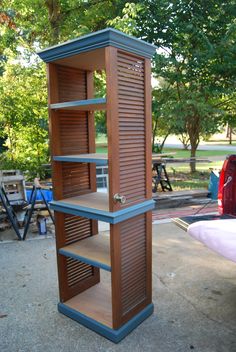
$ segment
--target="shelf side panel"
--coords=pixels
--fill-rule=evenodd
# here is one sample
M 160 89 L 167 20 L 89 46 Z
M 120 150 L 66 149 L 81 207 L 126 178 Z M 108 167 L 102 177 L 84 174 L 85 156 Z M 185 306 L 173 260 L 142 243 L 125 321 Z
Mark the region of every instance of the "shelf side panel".
M 112 270 L 113 274 L 112 283 L 113 311 L 113 326 L 116 328 L 125 323 L 146 306 L 151 303 L 151 213 L 147 212 L 122 222 L 117 225 L 111 225 L 111 251 L 113 254 L 112 259 Z
M 107 101 L 107 127 L 108 143 L 109 177 L 109 211 L 113 212 L 119 210 L 120 206 L 118 202 L 114 202 L 113 196 L 118 193 L 120 189 L 119 170 L 119 147 L 118 122 L 118 93 L 117 70 L 117 48 L 113 47 L 106 47 L 105 50 L 106 72 Z
M 118 96 L 119 132 L 119 146 L 120 184 L 120 194 L 126 196 L 126 203 L 120 206 L 123 208 L 146 200 L 146 138 L 150 138 L 149 143 L 151 143 L 151 136 L 146 136 L 145 123 L 145 58 L 137 57 L 131 54 L 118 50 L 117 57 L 118 83 Z
M 99 269 L 72 258 L 67 258 L 57 252 L 59 285 L 60 297 L 61 302 L 63 302 L 82 292 L 100 281 L 100 276 Z M 82 217 L 55 212 L 56 228 L 56 235 L 57 249 L 84 239 L 96 233 L 96 230 L 93 225 L 93 221 Z

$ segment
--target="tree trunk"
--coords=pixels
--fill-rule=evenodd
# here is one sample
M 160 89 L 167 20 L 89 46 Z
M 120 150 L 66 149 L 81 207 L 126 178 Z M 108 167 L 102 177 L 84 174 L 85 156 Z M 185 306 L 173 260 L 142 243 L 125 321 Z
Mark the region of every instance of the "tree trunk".
M 232 128 L 233 127 L 229 126 L 229 144 L 232 145 Z
M 154 117 L 154 124 L 152 132 L 152 151 L 154 151 L 155 145 L 155 139 L 157 132 L 157 122 L 158 118 L 156 117 Z
M 196 156 L 196 152 L 199 144 L 200 138 L 200 119 L 198 115 L 190 116 L 187 122 L 187 130 L 189 137 L 191 149 L 191 158 L 195 158 Z M 190 162 L 190 172 L 192 173 L 196 172 L 196 164 L 195 160 L 194 160 Z
M 48 16 L 52 32 L 52 37 L 50 43 L 51 44 L 58 44 L 59 40 L 60 27 L 61 21 L 61 17 L 60 4 L 58 0 L 45 0 L 45 3 L 48 10 Z
M 183 148 L 184 150 L 188 150 L 188 149 L 190 145 L 190 140 L 188 135 L 183 133 L 183 134 L 180 135 L 179 139 L 182 144 L 183 144 Z
M 197 161 L 193 160 L 190 163 L 190 167 L 191 173 L 195 173 L 196 171 L 196 162 Z M 195 146 L 191 146 L 191 152 L 190 156 L 191 158 L 195 158 L 196 156 L 197 147 Z
M 169 130 L 168 132 L 164 137 L 161 144 L 160 145 L 160 149 L 161 153 L 164 147 L 164 143 L 165 145 L 166 140 L 170 133 L 169 134 Z

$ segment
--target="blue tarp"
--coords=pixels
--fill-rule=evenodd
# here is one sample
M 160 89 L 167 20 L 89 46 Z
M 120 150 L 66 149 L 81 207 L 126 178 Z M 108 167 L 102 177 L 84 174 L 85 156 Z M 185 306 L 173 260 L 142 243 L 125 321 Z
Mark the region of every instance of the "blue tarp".
M 218 192 L 219 176 L 219 172 L 215 171 L 211 171 L 209 184 L 208 186 L 208 190 L 210 194 L 210 198 L 213 200 L 217 200 L 218 198 Z
M 49 202 L 53 200 L 53 195 L 52 190 L 41 190 L 47 202 Z M 37 191 L 37 195 L 36 200 L 38 201 L 43 200 L 41 194 L 41 192 Z M 30 197 L 32 190 L 26 190 L 27 195 L 27 199 L 29 203 Z

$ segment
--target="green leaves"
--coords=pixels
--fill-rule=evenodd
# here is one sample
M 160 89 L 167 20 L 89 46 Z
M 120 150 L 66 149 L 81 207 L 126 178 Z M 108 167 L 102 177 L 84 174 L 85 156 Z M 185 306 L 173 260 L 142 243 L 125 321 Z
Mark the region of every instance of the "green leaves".
M 222 123 L 223 116 L 227 117 L 227 106 L 232 99 L 236 80 L 236 42 L 235 19 L 236 12 L 235 1 L 231 0 L 222 1 L 218 0 L 210 2 L 202 0 L 189 1 L 145 0 L 141 2 L 143 6 L 136 19 L 137 23 L 136 28 L 139 36 L 155 44 L 159 47 L 157 54 L 153 62 L 153 73 L 157 80 L 165 81 L 165 86 L 169 86 L 168 93 L 162 85 L 160 88 L 161 92 L 153 97 L 156 101 L 156 112 L 159 104 L 159 115 L 163 116 L 167 126 L 171 128 L 172 133 L 189 135 L 190 143 L 193 157 L 201 136 L 207 136 L 218 131 Z M 160 99 L 160 95 L 168 97 L 168 99 Z M 158 114 L 154 112 L 154 121 Z M 159 133 L 158 128 L 153 131 Z M 160 126 L 159 131 L 163 132 Z
M 8 167 L 10 162 L 11 167 L 23 170 L 31 170 L 32 177 L 43 173 L 42 164 L 48 162 L 48 138 L 47 93 L 45 77 L 45 70 L 43 65 L 41 64 L 36 67 L 23 67 L 18 64 L 6 64 L 4 75 L 0 78 L 0 88 L 1 92 L 0 99 L 0 118 L 2 137 L 6 138 L 4 143 L 7 149 L 1 156 L 3 166 Z

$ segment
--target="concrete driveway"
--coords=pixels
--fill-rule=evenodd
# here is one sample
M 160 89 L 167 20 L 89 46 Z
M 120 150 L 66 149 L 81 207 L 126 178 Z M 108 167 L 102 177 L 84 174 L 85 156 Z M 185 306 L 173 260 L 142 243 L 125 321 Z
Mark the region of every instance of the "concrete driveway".
M 132 351 L 183 352 L 187 351 L 206 352 L 236 352 L 236 267 L 234 263 L 227 260 L 208 250 L 201 244 L 188 237 L 185 232 L 170 223 L 153 225 L 153 300 L 156 312 L 120 343 L 116 345 L 57 312 L 57 305 L 58 299 L 55 245 L 54 238 L 29 240 L 23 242 L 13 241 L 6 243 L 0 243 L 0 275 L 1 279 L 0 296 L 0 352 L 61 352 Z

